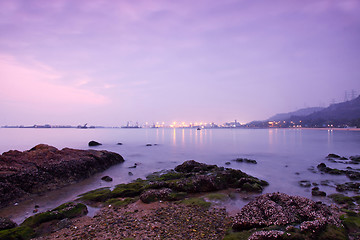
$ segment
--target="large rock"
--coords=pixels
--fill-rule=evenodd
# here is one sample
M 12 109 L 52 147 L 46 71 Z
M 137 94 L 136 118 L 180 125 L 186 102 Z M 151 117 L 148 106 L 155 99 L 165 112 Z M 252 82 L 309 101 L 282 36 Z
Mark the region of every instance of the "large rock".
M 60 150 L 54 147 L 43 144 L 40 144 L 29 150 L 22 152 L 13 150 L 3 153 L 0 157 L 0 207 L 3 207 L 12 202 L 25 198 L 31 194 L 40 193 L 67 185 L 78 181 L 88 177 L 96 173 L 104 170 L 115 164 L 124 162 L 123 157 L 117 153 L 109 152 L 104 150 L 100 151 L 92 150 L 78 150 L 67 148 Z
M 336 212 L 326 205 L 319 202 L 315 202 L 307 198 L 296 196 L 292 196 L 282 193 L 271 193 L 269 194 L 265 194 L 258 197 L 243 207 L 239 213 L 235 216 L 233 226 L 234 230 L 245 230 L 253 228 L 263 227 L 275 225 L 280 226 L 288 225 L 293 223 L 300 224 L 301 231 L 309 231 L 307 230 L 315 231 L 323 227 L 328 224 L 332 225 L 341 226 L 341 223 Z
M 87 144 L 90 146 L 97 146 L 102 145 L 102 144 L 96 141 L 91 141 Z
M 182 192 L 193 193 L 214 191 L 229 188 L 235 188 L 240 191 L 253 192 L 261 192 L 264 186 L 269 184 L 265 181 L 261 180 L 251 176 L 239 170 L 228 168 L 219 167 L 215 165 L 209 165 L 197 162 L 193 160 L 189 160 L 180 165 L 176 166 L 174 170 L 156 177 L 154 174 L 151 178 L 150 188 L 169 188 L 177 192 Z

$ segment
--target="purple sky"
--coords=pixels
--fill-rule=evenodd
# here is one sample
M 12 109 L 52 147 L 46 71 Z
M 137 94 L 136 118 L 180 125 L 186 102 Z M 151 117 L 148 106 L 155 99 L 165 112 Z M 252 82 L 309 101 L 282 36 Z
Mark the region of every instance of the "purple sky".
M 78 124 L 87 122 L 92 125 L 123 125 L 128 121 L 150 122 L 165 121 L 205 122 L 214 121 L 220 123 L 236 119 L 241 122 L 265 119 L 276 113 L 292 111 L 307 106 L 327 106 L 334 98 L 337 102 L 344 100 L 344 91 L 354 89 L 360 94 L 360 1 L 356 0 L 196 0 L 174 1 L 68 0 L 0 0 L 0 124 Z

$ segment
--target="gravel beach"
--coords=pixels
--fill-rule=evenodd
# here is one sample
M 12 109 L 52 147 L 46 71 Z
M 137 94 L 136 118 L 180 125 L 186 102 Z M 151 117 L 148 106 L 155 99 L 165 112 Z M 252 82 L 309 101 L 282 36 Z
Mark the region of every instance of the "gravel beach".
M 226 230 L 231 227 L 231 221 L 224 209 L 212 209 L 208 210 L 198 206 L 193 205 L 192 206 L 170 202 L 157 202 L 149 204 L 145 204 L 140 201 L 134 203 L 124 207 L 116 208 L 112 206 L 105 207 L 93 218 L 86 216 L 74 219 L 64 228 L 47 236 L 44 236 L 36 239 L 134 239 L 222 239 L 225 235 Z

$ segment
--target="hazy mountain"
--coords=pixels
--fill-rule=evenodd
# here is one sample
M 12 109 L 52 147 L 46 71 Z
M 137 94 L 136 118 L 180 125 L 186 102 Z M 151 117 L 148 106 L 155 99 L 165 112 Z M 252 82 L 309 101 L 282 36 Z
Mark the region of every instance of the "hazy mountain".
M 267 121 L 282 121 L 287 120 L 291 118 L 296 116 L 300 117 L 309 115 L 322 110 L 325 108 L 319 107 L 309 107 L 311 108 L 306 108 L 300 109 L 296 111 L 287 113 L 283 113 L 277 114 L 269 118 Z
M 315 112 L 305 117 L 303 120 L 312 121 L 316 120 L 337 121 L 344 121 L 358 119 L 360 118 L 360 96 L 358 96 L 358 97 L 350 101 L 343 102 L 341 103 L 333 104 L 326 108 L 317 112 Z

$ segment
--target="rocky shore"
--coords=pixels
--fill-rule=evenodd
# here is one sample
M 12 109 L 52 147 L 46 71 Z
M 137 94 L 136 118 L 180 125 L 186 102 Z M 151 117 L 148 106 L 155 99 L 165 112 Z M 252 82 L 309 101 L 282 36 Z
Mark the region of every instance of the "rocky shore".
M 115 164 L 124 162 L 123 157 L 118 154 L 106 151 L 86 150 L 78 150 L 67 148 L 60 150 L 50 145 L 40 144 L 27 151 L 22 151 L 11 150 L 0 155 L 0 208 L 28 197 L 32 194 L 37 194 L 62 187 L 86 178 L 96 173 L 104 170 Z
M 266 181 L 256 178 L 238 170 L 200 163 L 193 160 L 188 160 L 171 170 L 152 173 L 145 179 L 139 179 L 126 184 L 119 184 L 112 188 L 101 188 L 79 195 L 79 198 L 70 203 L 66 203 L 50 211 L 39 213 L 27 219 L 17 227 L 7 219 L 1 219 L 5 228 L 0 229 L 0 239 L 115 239 L 223 239 L 228 240 L 235 239 L 246 240 L 278 239 L 307 240 L 318 239 L 322 240 L 329 239 L 359 239 L 360 233 L 359 197 L 347 197 L 340 194 L 328 196 L 338 205 L 328 205 L 298 196 L 292 196 L 282 193 L 270 193 L 259 195 L 268 184 Z M 236 191 L 257 196 L 240 210 L 236 215 L 231 215 L 224 209 L 209 199 L 219 199 L 230 198 Z M 94 217 L 85 216 L 87 212 L 86 205 L 102 208 Z M 218 193 L 224 189 L 228 189 L 227 193 Z

